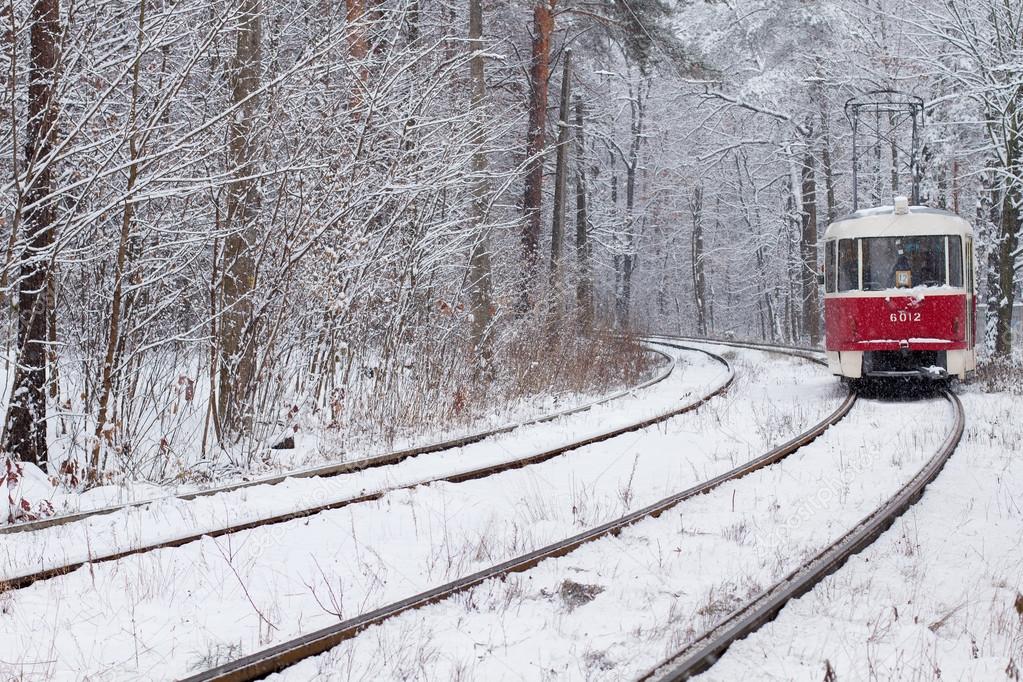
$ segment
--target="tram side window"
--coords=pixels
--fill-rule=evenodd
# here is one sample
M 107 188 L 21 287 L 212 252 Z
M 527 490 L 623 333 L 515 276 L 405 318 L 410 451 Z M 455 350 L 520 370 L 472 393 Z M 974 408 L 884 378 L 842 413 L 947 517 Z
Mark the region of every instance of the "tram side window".
M 966 249 L 966 268 L 967 286 L 968 290 L 971 294 L 975 292 L 974 267 L 973 257 L 974 259 L 973 245 L 972 241 L 967 240 Z
M 945 259 L 945 236 L 927 236 L 910 237 L 875 237 L 863 239 L 863 288 L 869 291 L 922 286 L 940 286 L 946 284 Z
M 838 275 L 837 290 L 841 292 L 859 289 L 859 257 L 857 240 L 851 239 L 843 239 L 838 241 Z
M 836 288 L 837 271 L 835 257 L 836 253 L 835 246 L 835 240 L 825 242 L 825 289 L 826 293 L 833 293 Z
M 949 272 L 948 285 L 955 287 L 963 287 L 963 282 L 962 264 L 963 258 L 962 241 L 959 236 L 948 236 Z

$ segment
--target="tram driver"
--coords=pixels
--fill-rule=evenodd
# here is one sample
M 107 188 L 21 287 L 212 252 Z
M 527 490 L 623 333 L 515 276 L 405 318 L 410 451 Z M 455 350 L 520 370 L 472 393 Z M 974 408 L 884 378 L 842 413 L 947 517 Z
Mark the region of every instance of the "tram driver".
M 892 277 L 896 288 L 910 288 L 913 286 L 912 281 L 912 269 L 903 249 L 900 244 L 898 251 L 898 256 L 895 263 Z

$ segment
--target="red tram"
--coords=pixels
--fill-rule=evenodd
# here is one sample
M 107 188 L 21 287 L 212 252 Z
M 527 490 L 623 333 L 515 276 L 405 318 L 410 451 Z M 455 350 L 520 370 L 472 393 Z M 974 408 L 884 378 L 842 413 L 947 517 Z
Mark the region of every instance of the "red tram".
M 832 373 L 851 380 L 873 377 L 965 378 L 967 372 L 975 369 L 975 287 L 973 233 L 970 224 L 951 212 L 918 206 L 909 206 L 906 197 L 896 197 L 894 206 L 861 210 L 830 225 L 824 235 L 825 318 L 827 362 Z

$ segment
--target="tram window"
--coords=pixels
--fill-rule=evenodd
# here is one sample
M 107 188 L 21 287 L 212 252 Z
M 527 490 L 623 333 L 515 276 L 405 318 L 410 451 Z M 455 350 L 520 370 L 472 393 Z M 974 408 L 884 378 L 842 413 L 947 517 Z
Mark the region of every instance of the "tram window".
M 836 288 L 836 283 L 837 271 L 835 257 L 836 253 L 835 248 L 835 240 L 825 242 L 825 268 L 824 266 L 826 293 L 833 293 Z
M 948 285 L 955 287 L 963 287 L 963 282 L 962 269 L 963 253 L 961 243 L 961 238 L 958 236 L 951 236 L 947 237 L 948 249 L 949 272 Z
M 859 258 L 857 240 L 851 239 L 841 239 L 838 245 L 837 289 L 839 292 L 859 289 Z
M 945 236 L 919 236 L 915 237 L 876 237 L 863 239 L 863 288 L 869 291 L 922 286 L 940 286 L 946 284 L 945 259 Z
M 971 240 L 967 240 L 966 247 L 966 268 L 967 286 L 968 290 L 971 294 L 975 292 L 974 269 L 973 257 L 974 258 L 973 244 Z

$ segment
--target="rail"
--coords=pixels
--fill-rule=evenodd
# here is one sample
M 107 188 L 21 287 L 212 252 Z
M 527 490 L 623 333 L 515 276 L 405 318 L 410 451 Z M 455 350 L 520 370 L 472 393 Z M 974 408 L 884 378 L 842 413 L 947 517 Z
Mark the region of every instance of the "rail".
M 944 390 L 943 395 L 952 406 L 954 422 L 951 430 L 936 453 L 914 477 L 883 505 L 862 520 L 848 532 L 749 602 L 730 614 L 721 622 L 685 647 L 642 675 L 639 680 L 677 681 L 686 680 L 709 669 L 734 642 L 749 635 L 774 618 L 789 601 L 806 593 L 827 576 L 835 572 L 852 556 L 871 544 L 901 515 L 921 497 L 926 486 L 935 479 L 956 448 L 963 434 L 965 417 L 961 401 L 953 394 Z

